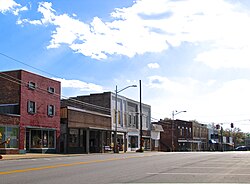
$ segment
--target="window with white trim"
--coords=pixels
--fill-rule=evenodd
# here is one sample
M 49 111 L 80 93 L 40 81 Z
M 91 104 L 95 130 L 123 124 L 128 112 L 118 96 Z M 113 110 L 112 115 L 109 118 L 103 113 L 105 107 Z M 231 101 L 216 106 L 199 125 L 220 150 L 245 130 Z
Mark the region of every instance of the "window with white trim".
M 33 101 L 28 101 L 28 113 L 35 114 L 36 112 L 36 103 Z
M 53 105 L 48 105 L 48 116 L 54 116 L 55 114 L 55 106 Z
M 28 88 L 33 90 L 36 89 L 36 83 L 34 82 L 29 81 L 28 84 Z
M 52 94 L 56 93 L 55 92 L 55 88 L 51 87 L 48 87 L 48 92 Z

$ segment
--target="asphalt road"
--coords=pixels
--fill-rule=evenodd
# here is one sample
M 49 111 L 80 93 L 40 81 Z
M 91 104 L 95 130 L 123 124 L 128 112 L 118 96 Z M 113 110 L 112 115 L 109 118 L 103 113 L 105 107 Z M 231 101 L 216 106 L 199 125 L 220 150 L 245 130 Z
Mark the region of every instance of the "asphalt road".
M 65 157 L 59 157 L 35 159 L 7 160 L 0 161 L 0 183 L 3 184 L 62 184 L 66 183 L 73 184 L 78 184 L 121 183 L 250 183 L 250 152 L 184 152 L 166 153 L 149 152 L 145 153 L 111 154 L 100 154 Z

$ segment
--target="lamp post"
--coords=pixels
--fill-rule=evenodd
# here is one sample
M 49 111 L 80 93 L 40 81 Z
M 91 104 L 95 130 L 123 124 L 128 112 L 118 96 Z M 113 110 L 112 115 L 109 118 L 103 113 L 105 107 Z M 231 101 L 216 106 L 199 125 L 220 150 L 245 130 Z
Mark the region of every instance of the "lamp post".
M 128 88 L 133 87 L 137 87 L 137 85 L 131 85 L 124 88 L 118 91 L 117 85 L 116 84 L 115 97 L 115 125 L 114 140 L 114 153 L 119 153 L 119 151 L 117 147 L 117 128 L 118 124 L 117 126 L 118 122 L 117 110 L 117 106 L 118 100 L 117 98 L 119 92 L 120 93 L 122 91 L 126 90 Z
M 143 126 L 142 121 L 142 99 L 141 84 L 141 80 L 139 80 L 139 85 L 140 89 L 139 94 L 140 92 L 140 145 L 139 152 L 143 152 L 143 148 L 141 147 L 143 147 L 143 143 L 142 134 L 143 134 L 142 127 Z
M 183 112 L 187 112 L 185 111 L 180 111 L 174 110 L 176 111 L 172 111 L 172 120 L 171 133 L 172 151 L 174 151 L 174 126 L 173 128 L 174 124 L 174 116 Z

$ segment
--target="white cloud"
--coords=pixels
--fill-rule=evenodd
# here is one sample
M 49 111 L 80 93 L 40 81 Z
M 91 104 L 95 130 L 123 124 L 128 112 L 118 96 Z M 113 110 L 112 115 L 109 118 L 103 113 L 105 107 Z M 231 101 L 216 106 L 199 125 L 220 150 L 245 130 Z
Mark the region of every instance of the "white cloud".
M 250 56 L 250 45 L 249 47 L 241 48 L 219 48 L 207 51 L 201 52 L 203 53 L 198 54 L 195 60 L 199 62 L 202 62 L 207 65 L 214 69 L 223 68 L 250 68 L 250 64 L 249 60 Z
M 240 79 L 229 81 L 223 83 L 213 80 L 209 80 L 203 83 L 192 79 L 177 78 L 173 79 L 159 76 L 153 76 L 149 78 L 148 87 L 144 89 L 145 98 L 144 96 L 145 103 L 150 104 L 152 108 L 152 117 L 158 119 L 167 117 L 171 119 L 171 112 L 174 110 L 186 110 L 188 113 L 183 113 L 175 117 L 180 119 L 191 120 L 195 119 L 201 122 L 208 123 L 214 122 L 217 123 L 224 123 L 237 122 L 236 126 L 244 129 L 244 131 L 250 131 L 250 127 L 244 127 L 238 120 L 250 119 L 249 108 L 250 100 L 249 96 L 250 92 L 250 80 L 244 79 Z
M 16 23 L 19 25 L 23 25 L 24 23 L 28 23 L 34 25 L 42 25 L 42 22 L 39 20 L 34 20 L 22 19 L 18 19 Z
M 15 1 L 11 0 L 0 0 L 0 12 L 3 13 L 10 11 L 10 12 L 14 12 L 16 9 L 16 8 L 21 6 L 21 5 L 16 3 Z
M 137 0 L 131 7 L 115 9 L 111 14 L 112 21 L 104 22 L 100 17 L 94 17 L 92 22 L 88 24 L 76 19 L 76 13 L 72 16 L 65 14 L 60 15 L 52 7 L 52 3 L 44 2 L 39 4 L 38 10 L 43 16 L 41 20 L 32 20 L 24 19 L 18 23 L 25 23 L 29 22 L 35 25 L 42 23 L 55 25 L 56 29 L 52 33 L 52 38 L 47 48 L 58 48 L 61 44 L 66 44 L 73 50 L 91 58 L 100 59 L 106 59 L 108 56 L 116 54 L 132 57 L 138 54 L 143 54 L 147 52 L 161 52 L 168 49 L 170 44 L 173 47 L 177 47 L 186 42 L 198 44 L 203 43 L 207 44 L 206 51 L 201 51 L 197 56 L 195 60 L 203 63 L 213 68 L 228 67 L 250 68 L 250 63 L 245 59 L 250 57 L 250 39 L 249 35 L 250 29 L 250 12 L 238 3 L 231 4 L 229 1 L 221 0 L 191 0 L 181 1 L 159 0 Z
M 157 63 L 150 63 L 146 66 L 148 66 L 148 68 L 155 69 L 160 68 L 160 65 Z
M 53 79 L 61 82 L 61 86 L 62 88 L 66 88 L 79 89 L 80 91 L 93 92 L 103 92 L 103 88 L 102 86 L 91 83 L 87 83 L 79 80 L 69 80 L 61 78 L 53 78 Z

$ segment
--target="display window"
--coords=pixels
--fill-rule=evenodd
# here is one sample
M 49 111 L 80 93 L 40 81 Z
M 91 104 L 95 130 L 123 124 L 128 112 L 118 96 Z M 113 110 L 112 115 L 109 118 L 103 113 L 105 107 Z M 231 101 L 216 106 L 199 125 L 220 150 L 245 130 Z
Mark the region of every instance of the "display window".
M 31 131 L 30 129 L 31 135 L 31 148 L 55 148 L 55 131 L 51 130 L 44 130 L 36 129 L 32 129 Z
M 79 129 L 70 129 L 69 132 L 69 147 L 79 147 Z
M 128 139 L 129 143 L 128 141 L 128 147 L 131 148 L 138 148 L 138 136 L 129 136 L 129 141 Z
M 18 148 L 19 136 L 18 138 L 19 134 L 19 128 L 17 127 L 4 126 L 0 126 L 0 141 L 1 143 L 5 141 L 8 139 L 9 139 L 11 140 L 7 143 L 3 144 L 0 145 L 0 148 Z

